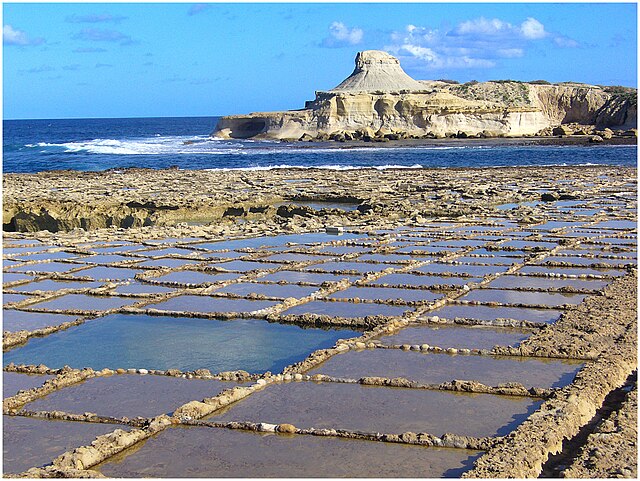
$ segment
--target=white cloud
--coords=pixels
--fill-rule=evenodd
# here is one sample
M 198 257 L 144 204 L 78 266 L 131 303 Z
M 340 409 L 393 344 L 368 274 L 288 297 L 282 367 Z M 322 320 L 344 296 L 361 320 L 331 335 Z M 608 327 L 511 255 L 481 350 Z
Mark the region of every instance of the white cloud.
M 481 69 L 494 67 L 502 60 L 524 57 L 528 46 L 532 43 L 549 36 L 543 24 L 531 16 L 517 25 L 498 18 L 489 18 L 480 17 L 460 22 L 448 30 L 423 27 L 413 24 L 407 25 L 403 31 L 397 31 L 390 34 L 391 43 L 384 48 L 404 58 L 408 66 L 420 70 Z
M 341 22 L 335 21 L 329 26 L 329 36 L 324 39 L 321 43 L 321 46 L 333 48 L 334 47 L 339 47 L 359 44 L 362 41 L 364 33 L 362 29 L 356 27 L 350 28 Z
M 43 38 L 36 38 L 32 39 L 23 31 L 14 28 L 8 24 L 3 25 L 3 44 L 7 45 L 26 46 L 32 46 L 39 45 L 45 42 Z
M 520 28 L 523 36 L 528 39 L 542 39 L 548 35 L 545 30 L 544 25 L 534 18 L 529 17 L 522 23 Z

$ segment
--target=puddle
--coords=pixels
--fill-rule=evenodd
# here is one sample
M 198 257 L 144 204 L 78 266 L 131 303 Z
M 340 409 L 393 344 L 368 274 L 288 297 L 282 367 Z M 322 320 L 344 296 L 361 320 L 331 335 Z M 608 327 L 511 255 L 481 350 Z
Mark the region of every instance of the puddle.
M 97 254 L 123 253 L 124 252 L 133 252 L 138 251 L 145 248 L 145 247 L 138 244 L 133 245 L 125 245 L 109 247 L 89 247 L 89 250 Z
M 163 259 L 150 260 L 139 263 L 136 267 L 142 267 L 165 268 L 177 268 L 182 267 L 188 265 L 192 265 L 197 264 L 203 262 L 198 260 L 190 260 L 170 258 L 161 258 Z
M 527 248 L 537 248 L 543 250 L 549 250 L 557 246 L 556 242 L 540 241 L 532 241 L 523 239 L 521 240 L 510 240 L 501 245 L 502 248 L 506 247 L 510 247 L 518 249 Z
M 317 251 L 323 253 L 341 255 L 348 254 L 367 253 L 371 251 L 365 250 L 363 247 L 357 246 L 325 246 Z
M 170 248 L 147 250 L 138 252 L 138 254 L 143 255 L 147 257 L 151 257 L 172 256 L 171 255 L 192 257 L 196 252 L 190 249 L 181 248 L 175 247 Z
M 578 268 L 564 267 L 536 266 L 525 266 L 517 272 L 524 274 L 534 274 L 539 273 L 571 275 L 599 275 L 603 276 L 616 277 L 625 275 L 626 271 L 618 269 L 602 269 L 582 267 Z
M 159 245 L 157 246 L 168 244 L 185 243 L 189 243 L 202 240 L 202 238 L 192 237 L 175 238 L 154 239 L 146 240 L 145 243 L 152 245 Z
M 173 292 L 176 290 L 161 286 L 134 282 L 129 284 L 119 286 L 112 292 L 115 294 L 157 294 L 164 293 Z
M 117 429 L 129 430 L 127 426 L 93 423 L 55 421 L 3 415 L 3 474 L 12 473 L 16 474 L 36 466 L 42 466 L 50 463 L 53 459 L 67 451 L 79 446 L 88 445 L 98 436 L 112 432 Z
M 74 273 L 73 275 L 77 277 L 83 277 L 87 276 L 92 279 L 102 281 L 115 281 L 132 280 L 136 274 L 144 272 L 144 271 L 126 268 L 106 267 L 99 266 L 101 267 L 94 267 Z
M 447 277 L 404 274 L 387 274 L 376 280 L 370 282 L 367 284 L 374 285 L 403 286 L 429 287 L 436 285 L 449 285 L 460 286 L 472 282 L 479 282 L 483 279 L 477 278 Z
M 303 298 L 318 290 L 314 287 L 300 286 L 292 284 L 270 284 L 248 283 L 239 283 L 227 286 L 215 292 L 218 293 L 230 293 L 242 296 L 247 296 L 253 294 L 257 294 L 284 299 L 290 297 Z
M 205 319 L 158 316 L 115 314 L 91 321 L 79 326 L 52 334 L 44 338 L 32 338 L 22 347 L 4 353 L 4 364 L 14 363 L 44 364 L 52 368 L 60 368 L 66 365 L 79 368 L 90 367 L 95 369 L 114 368 L 178 369 L 188 371 L 205 368 L 213 373 L 240 369 L 252 372 L 280 372 L 285 366 L 302 360 L 314 350 L 332 347 L 338 339 L 359 336 L 357 332 L 350 330 L 304 328 L 252 319 L 236 319 L 229 321 Z
M 313 314 L 351 318 L 371 316 L 400 316 L 409 309 L 405 306 L 394 306 L 382 304 L 364 303 L 355 304 L 350 302 L 330 301 L 322 301 L 318 300 L 295 306 L 282 312 L 281 315 L 291 315 L 289 314 L 301 315 L 309 313 Z
M 576 228 L 584 225 L 584 222 L 557 221 L 549 221 L 542 224 L 534 226 L 530 229 L 536 230 L 549 231 L 549 230 L 560 229 L 570 227 Z
M 79 316 L 71 315 L 30 312 L 4 309 L 2 319 L 3 330 L 13 332 L 21 330 L 33 330 L 43 328 L 49 326 L 56 326 L 67 322 L 74 321 Z
M 81 262 L 89 264 L 109 264 L 125 262 L 134 262 L 139 261 L 144 258 L 127 256 L 122 256 L 114 254 L 99 254 L 97 255 L 91 256 L 80 259 Z
M 214 284 L 220 282 L 237 279 L 243 275 L 235 273 L 219 273 L 199 271 L 195 271 L 183 270 L 184 271 L 173 272 L 159 277 L 153 278 L 153 280 L 165 283 L 171 283 L 190 284 L 204 286 Z
M 23 274 L 15 273 L 3 272 L 2 275 L 2 280 L 3 284 L 19 281 L 24 280 L 30 280 L 34 277 Z
M 442 247 L 429 245 L 423 246 L 416 245 L 414 246 L 409 246 L 398 249 L 393 252 L 397 253 L 401 253 L 417 255 L 426 254 L 426 255 L 441 252 L 452 252 L 460 250 L 459 248 L 449 247 Z
M 554 307 L 561 306 L 565 304 L 577 305 L 587 296 L 580 294 L 552 293 L 544 292 L 531 292 L 495 289 L 476 289 L 458 299 L 462 301 L 497 302 L 507 304 L 515 304 L 540 305 Z
M 201 427 L 186 427 L 168 429 L 105 463 L 95 468 L 108 477 L 193 477 L 276 478 L 393 477 L 458 477 L 465 471 L 469 470 L 481 452 L 458 449 L 437 448 L 314 436 L 285 436 Z
M 480 240 L 462 239 L 458 240 L 450 239 L 448 240 L 440 240 L 431 244 L 432 247 L 456 247 L 461 248 L 473 246 L 476 247 L 486 244 L 487 240 Z
M 273 273 L 260 278 L 261 281 L 272 282 L 301 283 L 306 283 L 320 285 L 325 282 L 339 282 L 340 280 L 347 279 L 352 282 L 360 278 L 359 276 L 340 274 L 320 273 L 300 271 L 288 271 L 285 270 Z
M 271 255 L 262 259 L 267 261 L 290 262 L 301 262 L 318 261 L 322 261 L 328 258 L 324 256 L 303 254 L 297 253 L 280 253 Z
M 572 382 L 577 371 L 583 366 L 582 362 L 533 358 L 478 356 L 435 354 L 427 354 L 415 351 L 404 351 L 396 349 L 370 349 L 362 351 L 350 351 L 335 356 L 308 372 L 309 376 L 316 373 L 339 377 L 357 379 L 367 376 L 377 376 L 390 378 L 401 377 L 424 383 L 440 383 L 455 380 L 475 380 L 490 386 L 508 382 L 518 382 L 527 387 L 538 387 L 545 388 L 565 386 Z
M 603 289 L 609 282 L 604 280 L 589 280 L 565 278 L 552 278 L 529 276 L 520 276 L 504 275 L 490 282 L 486 287 L 495 288 L 503 288 L 507 289 L 512 288 L 556 289 L 569 286 L 575 288 L 597 290 Z
M 607 221 L 603 221 L 589 227 L 596 228 L 600 228 L 623 229 L 637 229 L 639 223 L 629 220 L 609 220 Z
M 279 303 L 272 301 L 256 300 L 236 299 L 221 297 L 202 296 L 192 295 L 181 295 L 156 304 L 148 304 L 145 308 L 167 311 L 199 312 L 203 313 L 216 312 L 253 312 L 277 305 Z
M 178 407 L 188 402 L 214 396 L 226 389 L 234 387 L 236 383 L 213 380 L 190 379 L 153 375 L 113 375 L 113 376 L 92 378 L 82 383 L 59 390 L 26 405 L 25 409 L 33 411 L 60 411 L 79 414 L 86 412 L 92 412 L 102 416 L 121 417 L 153 417 L 163 414 L 171 414 Z
M 528 256 L 531 254 L 524 251 L 518 250 L 492 250 L 484 248 L 476 249 L 468 253 L 470 254 L 487 255 L 494 256 L 504 258 L 503 260 L 506 262 L 520 262 L 519 258 Z M 512 260 L 508 258 L 515 258 Z
M 36 387 L 40 387 L 45 381 L 54 377 L 51 375 L 34 375 L 11 372 L 2 372 L 3 398 L 7 398 L 16 394 L 21 390 L 28 390 Z
M 306 268 L 307 269 L 328 272 L 357 272 L 363 274 L 369 272 L 379 272 L 386 269 L 400 266 L 385 264 L 379 264 L 356 262 L 346 262 L 330 261 L 322 264 L 313 265 Z
M 515 263 L 523 262 L 522 258 L 512 257 L 499 256 L 493 257 L 488 256 L 486 257 L 465 256 L 454 259 L 456 262 L 470 264 L 487 264 L 495 266 L 510 266 Z
M 134 304 L 136 301 L 131 299 L 112 296 L 93 296 L 81 294 L 68 294 L 47 301 L 31 304 L 28 308 L 42 310 L 69 310 L 92 311 L 98 311 L 121 308 L 126 305 Z
M 244 272 L 248 272 L 258 270 L 271 270 L 276 269 L 282 265 L 271 263 L 264 263 L 251 261 L 235 260 L 236 261 L 231 261 L 214 264 L 210 264 L 211 267 L 221 268 L 229 271 Z
M 488 266 L 464 264 L 460 265 L 456 264 L 429 264 L 415 269 L 416 271 L 428 274 L 433 274 L 450 273 L 459 275 L 466 274 L 476 277 L 480 277 L 500 272 L 504 272 L 509 268 L 506 266 Z
M 407 263 L 418 260 L 419 261 L 433 260 L 436 258 L 434 257 L 429 258 L 425 257 L 421 257 L 418 259 L 405 254 L 388 253 L 390 254 L 364 254 L 357 257 L 357 261 L 371 261 L 385 263 Z
M 73 254 L 65 252 L 45 252 L 36 254 L 16 256 L 21 260 L 27 262 L 27 261 L 60 260 L 66 259 L 65 260 L 78 258 L 79 254 Z
M 615 267 L 622 266 L 628 264 L 636 264 L 638 260 L 632 259 L 615 259 L 603 258 L 583 257 L 561 256 L 549 256 L 542 260 L 537 262 L 538 265 L 543 264 L 564 262 L 577 265 L 606 264 Z
M 439 436 L 447 432 L 461 435 L 481 437 L 507 434 L 538 408 L 542 401 L 508 396 L 463 394 L 428 390 L 365 386 L 358 384 L 304 382 L 273 385 L 262 391 L 256 393 L 208 418 L 209 421 L 222 422 L 236 421 L 265 422 L 274 424 L 289 423 L 299 428 L 340 429 L 355 431 L 388 433 L 425 432 Z
M 483 326 L 466 326 L 445 325 L 436 327 L 426 326 L 409 326 L 392 335 L 378 338 L 384 345 L 418 345 L 427 344 L 443 348 L 492 349 L 495 345 L 508 346 L 517 346 L 520 342 L 529 337 L 530 333 L 521 330 L 508 328 L 495 328 Z
M 57 273 L 67 272 L 73 269 L 81 268 L 86 266 L 81 264 L 77 264 L 58 262 L 55 261 L 51 262 L 44 262 L 14 267 L 9 269 L 10 272 L 29 272 L 48 273 L 59 272 Z
M 376 287 L 356 287 L 354 286 L 342 291 L 335 292 L 327 297 L 338 299 L 348 299 L 355 298 L 371 300 L 382 300 L 386 301 L 400 299 L 408 302 L 415 301 L 432 301 L 443 297 L 443 293 L 434 293 L 427 290 L 390 288 Z
M 473 305 L 448 305 L 441 308 L 429 312 L 426 316 L 438 316 L 446 319 L 465 318 L 482 320 L 511 319 L 534 322 L 547 323 L 551 323 L 557 320 L 561 314 L 559 310 L 509 307 L 493 307 Z
M 2 296 L 2 301 L 4 305 L 5 305 L 9 303 L 14 303 L 22 301 L 30 298 L 30 296 L 21 294 L 7 294 L 3 293 Z
M 63 289 L 81 289 L 96 288 L 102 286 L 103 284 L 99 282 L 64 281 L 46 280 L 32 282 L 19 286 L 11 287 L 12 290 L 26 292 L 42 291 L 45 292 L 57 291 Z

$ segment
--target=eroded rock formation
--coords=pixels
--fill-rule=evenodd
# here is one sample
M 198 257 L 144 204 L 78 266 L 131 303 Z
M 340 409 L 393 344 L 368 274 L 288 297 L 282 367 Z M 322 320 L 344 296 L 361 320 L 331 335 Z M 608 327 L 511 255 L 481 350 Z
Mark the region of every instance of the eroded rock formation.
M 543 82 L 527 83 L 512 81 L 470 82 L 464 85 L 440 81 L 417 81 L 404 72 L 396 58 L 383 51 L 364 51 L 357 54 L 355 69 L 351 75 L 331 91 L 317 91 L 315 100 L 307 102 L 304 109 L 292 111 L 259 113 L 227 116 L 220 119 L 213 136 L 227 138 L 256 138 L 306 140 L 313 138 L 339 140 L 348 140 L 386 137 L 392 140 L 410 137 L 482 136 L 486 137 L 534 135 L 564 123 L 574 123 L 621 129 L 635 128 L 637 121 L 637 95 L 634 89 L 612 88 L 572 83 L 554 85 Z

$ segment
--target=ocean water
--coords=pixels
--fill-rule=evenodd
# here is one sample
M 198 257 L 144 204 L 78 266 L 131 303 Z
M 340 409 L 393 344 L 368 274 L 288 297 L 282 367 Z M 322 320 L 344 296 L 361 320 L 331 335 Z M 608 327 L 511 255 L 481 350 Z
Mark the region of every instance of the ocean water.
M 286 143 L 275 141 L 225 140 L 209 138 L 217 122 L 218 117 L 187 117 L 181 118 L 72 119 L 64 120 L 3 120 L 3 173 L 24 173 L 63 169 L 91 171 L 132 167 L 168 168 L 173 166 L 183 169 L 264 169 L 288 167 L 309 167 L 339 169 L 371 167 L 377 168 L 464 167 L 486 167 L 532 165 L 583 165 L 598 164 L 635 166 L 637 162 L 637 147 L 600 145 L 586 146 L 512 145 L 489 146 L 470 142 L 431 146 L 391 147 L 378 144 L 361 144 L 344 148 L 347 144 L 334 144 Z

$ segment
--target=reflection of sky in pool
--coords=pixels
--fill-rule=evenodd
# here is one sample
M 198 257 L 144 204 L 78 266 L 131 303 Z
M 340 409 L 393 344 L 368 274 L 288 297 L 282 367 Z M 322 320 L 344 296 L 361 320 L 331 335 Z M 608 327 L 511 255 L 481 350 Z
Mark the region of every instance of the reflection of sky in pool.
M 66 365 L 78 368 L 87 367 L 98 369 L 109 367 L 194 370 L 205 367 L 213 372 L 242 369 L 250 372 L 281 371 L 286 365 L 303 360 L 309 353 L 318 349 L 331 347 L 337 339 L 357 336 L 353 330 L 327 330 L 316 328 L 305 329 L 292 325 L 285 325 L 252 319 L 238 319 L 227 321 L 189 318 L 157 317 L 142 315 L 128 315 L 116 314 L 97 319 L 65 331 L 61 331 L 44 338 L 32 338 L 26 345 L 4 354 L 4 363 L 44 364 L 51 368 L 60 368 Z

